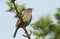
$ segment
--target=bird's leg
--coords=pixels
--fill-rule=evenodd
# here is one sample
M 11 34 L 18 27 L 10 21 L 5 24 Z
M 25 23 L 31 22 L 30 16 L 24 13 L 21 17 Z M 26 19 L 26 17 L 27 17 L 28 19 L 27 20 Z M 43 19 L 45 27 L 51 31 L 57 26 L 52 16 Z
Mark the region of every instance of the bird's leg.
M 30 34 L 28 34 L 28 32 L 25 27 L 24 30 L 26 34 L 27 35 L 23 35 L 23 36 L 29 38 L 27 39 L 32 39 L 30 38 Z

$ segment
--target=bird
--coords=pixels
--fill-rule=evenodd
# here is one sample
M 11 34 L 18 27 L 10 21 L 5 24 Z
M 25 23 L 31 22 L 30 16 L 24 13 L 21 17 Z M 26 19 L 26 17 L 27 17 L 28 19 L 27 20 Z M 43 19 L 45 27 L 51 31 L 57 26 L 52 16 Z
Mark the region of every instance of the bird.
M 30 23 L 32 19 L 32 13 L 33 9 L 32 11 L 33 8 L 28 8 L 24 10 L 22 16 L 21 14 L 21 18 L 18 18 L 17 22 L 16 23 L 16 28 L 15 32 L 13 36 L 15 38 L 17 32 L 19 28 L 22 28 L 23 29 L 27 27 Z

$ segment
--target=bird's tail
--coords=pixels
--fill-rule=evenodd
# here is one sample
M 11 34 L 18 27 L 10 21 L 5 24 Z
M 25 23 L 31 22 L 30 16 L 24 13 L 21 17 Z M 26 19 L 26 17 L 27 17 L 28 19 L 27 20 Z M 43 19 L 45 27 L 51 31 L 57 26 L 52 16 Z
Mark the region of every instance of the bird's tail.
M 18 29 L 16 29 L 14 34 L 13 36 L 15 39 L 16 34 Z

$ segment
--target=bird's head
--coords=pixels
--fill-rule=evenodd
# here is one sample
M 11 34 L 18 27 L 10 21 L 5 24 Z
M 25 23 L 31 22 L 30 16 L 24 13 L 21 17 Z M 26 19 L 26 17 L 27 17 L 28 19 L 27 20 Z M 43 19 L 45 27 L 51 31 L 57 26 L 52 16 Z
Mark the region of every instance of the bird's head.
M 32 9 L 34 8 L 27 8 L 26 11 L 30 12 L 34 11 Z

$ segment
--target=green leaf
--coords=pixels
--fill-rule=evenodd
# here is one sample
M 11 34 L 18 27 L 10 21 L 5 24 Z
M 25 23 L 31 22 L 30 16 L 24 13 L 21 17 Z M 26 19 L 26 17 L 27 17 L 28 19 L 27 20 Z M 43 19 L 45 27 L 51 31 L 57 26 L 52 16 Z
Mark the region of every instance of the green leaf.
M 37 31 L 34 31 L 33 34 L 39 37 L 40 37 L 41 33 Z
M 11 9 L 7 10 L 7 12 L 15 12 L 15 9 L 13 8 L 9 8 Z
M 48 31 L 53 31 L 54 32 L 56 28 L 56 24 L 50 24 L 48 27 Z
M 10 0 L 10 2 L 6 2 L 7 5 L 11 8 L 13 8 L 13 4 Z
M 15 12 L 15 10 L 13 6 L 13 3 L 10 1 L 5 3 L 9 6 L 9 10 L 8 8 L 7 12 Z
M 58 8 L 57 11 L 60 12 L 60 8 Z
M 15 18 L 20 18 L 22 14 L 22 13 L 25 9 L 25 4 L 20 5 L 16 4 L 19 14 L 17 14 L 16 13 Z
M 18 9 L 19 13 L 20 13 L 25 10 L 25 4 L 23 4 L 19 6 Z
M 36 36 L 36 39 L 40 39 L 40 37 L 38 36 Z
M 57 13 L 54 14 L 55 18 L 60 21 L 60 9 L 59 7 Z
M 55 16 L 56 19 L 59 20 L 60 20 L 60 13 L 56 13 Z
M 51 24 L 52 22 L 49 16 L 45 16 L 47 17 L 41 17 L 37 22 L 33 23 L 32 27 L 36 29 L 40 29 L 44 30 L 47 26 Z

